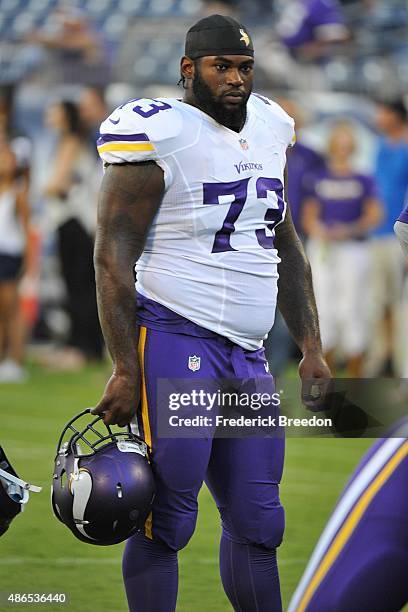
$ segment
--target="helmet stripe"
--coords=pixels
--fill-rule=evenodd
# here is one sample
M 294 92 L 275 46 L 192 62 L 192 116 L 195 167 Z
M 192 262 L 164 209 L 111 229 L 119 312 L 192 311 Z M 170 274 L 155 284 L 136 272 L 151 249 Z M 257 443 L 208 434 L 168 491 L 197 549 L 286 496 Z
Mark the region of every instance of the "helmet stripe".
M 88 502 L 90 498 L 92 490 L 92 478 L 89 472 L 84 468 L 80 468 L 78 474 L 71 480 L 71 488 L 73 496 L 73 505 L 72 510 L 73 518 L 76 524 L 76 528 L 82 535 L 91 540 L 96 540 L 85 532 L 83 524 L 77 523 L 77 521 L 83 521 Z

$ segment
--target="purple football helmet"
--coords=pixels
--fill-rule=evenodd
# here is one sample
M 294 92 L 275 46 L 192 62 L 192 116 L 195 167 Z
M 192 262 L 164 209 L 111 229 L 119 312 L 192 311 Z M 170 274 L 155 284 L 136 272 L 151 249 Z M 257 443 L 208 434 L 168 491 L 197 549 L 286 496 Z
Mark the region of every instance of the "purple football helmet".
M 52 492 L 52 505 L 55 516 L 68 527 L 77 538 L 88 543 L 98 545 L 112 545 L 124 541 L 142 528 L 151 510 L 155 489 L 153 476 L 148 457 L 148 448 L 144 441 L 132 432 L 130 426 L 125 430 L 114 433 L 109 425 L 105 425 L 101 417 L 90 415 L 90 409 L 86 409 L 67 423 L 59 439 L 53 477 Z M 77 422 L 83 420 L 87 414 L 86 425 L 78 427 Z
M 41 488 L 30 484 L 20 479 L 7 458 L 2 447 L 0 445 L 0 537 L 6 532 L 10 524 L 17 514 L 23 511 L 29 499 L 29 491 L 36 492 L 40 492 Z

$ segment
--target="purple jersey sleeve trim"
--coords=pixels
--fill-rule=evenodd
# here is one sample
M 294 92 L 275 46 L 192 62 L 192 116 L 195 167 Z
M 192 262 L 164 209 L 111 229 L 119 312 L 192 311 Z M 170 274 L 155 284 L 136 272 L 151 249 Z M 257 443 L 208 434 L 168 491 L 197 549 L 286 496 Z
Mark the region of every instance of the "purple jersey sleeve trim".
M 399 221 L 403 223 L 407 223 L 408 225 L 408 204 L 406 207 L 401 213 L 398 218 L 398 222 Z
M 149 137 L 144 133 L 137 134 L 102 134 L 100 138 L 96 141 L 98 146 L 108 142 L 118 141 L 123 142 L 123 141 L 130 142 L 144 142 L 149 141 Z

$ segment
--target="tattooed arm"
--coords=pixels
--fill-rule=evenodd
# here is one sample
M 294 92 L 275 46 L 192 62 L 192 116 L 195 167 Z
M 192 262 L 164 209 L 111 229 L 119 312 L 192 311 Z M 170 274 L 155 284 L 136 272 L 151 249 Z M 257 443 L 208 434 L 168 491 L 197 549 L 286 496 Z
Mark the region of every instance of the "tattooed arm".
M 284 318 L 293 337 L 303 354 L 299 367 L 299 372 L 302 379 L 323 378 L 330 378 L 330 371 L 323 357 L 317 309 L 313 290 L 311 269 L 302 244 L 294 227 L 290 211 L 288 206 L 284 222 L 277 226 L 275 242 L 281 261 L 278 267 L 279 274 L 278 291 L 278 306 Z
M 105 413 L 104 421 L 109 424 L 118 424 L 122 426 L 129 422 L 136 411 L 140 394 L 140 375 L 138 359 L 138 332 L 133 270 L 134 265 L 141 255 L 144 247 L 146 237 L 152 221 L 159 208 L 164 192 L 163 172 L 153 161 L 134 164 L 108 165 L 102 183 L 98 208 L 98 222 L 94 257 L 99 317 L 106 343 L 113 361 L 113 373 L 106 386 L 103 397 L 92 413 L 98 414 Z
M 278 269 L 279 273 L 278 294 L 278 306 L 295 341 L 303 353 L 310 351 L 321 352 L 321 342 L 317 310 L 313 290 L 311 269 L 301 242 L 294 227 L 289 207 L 288 206 L 284 222 L 277 226 L 275 244 L 281 259 Z

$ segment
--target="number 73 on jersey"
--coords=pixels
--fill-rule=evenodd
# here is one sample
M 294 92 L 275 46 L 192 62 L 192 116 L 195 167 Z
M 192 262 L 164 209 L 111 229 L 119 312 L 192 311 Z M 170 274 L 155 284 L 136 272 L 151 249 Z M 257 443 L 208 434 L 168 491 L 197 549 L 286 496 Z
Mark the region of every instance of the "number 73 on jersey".
M 250 178 L 224 183 L 203 183 L 203 205 L 214 205 L 222 203 L 226 197 L 233 195 L 234 199 L 229 208 L 221 229 L 216 232 L 212 249 L 212 253 L 219 253 L 229 251 L 238 251 L 231 246 L 231 235 L 235 230 L 235 225 L 246 203 Z M 269 191 L 275 192 L 277 199 L 277 207 L 267 209 L 264 219 L 267 227 L 255 230 L 255 235 L 260 246 L 265 249 L 273 249 L 274 233 L 267 235 L 266 228 L 272 232 L 278 223 L 282 221 L 285 205 L 283 197 L 283 186 L 281 181 L 277 178 L 258 177 L 256 181 L 256 193 L 258 199 L 266 199 Z

